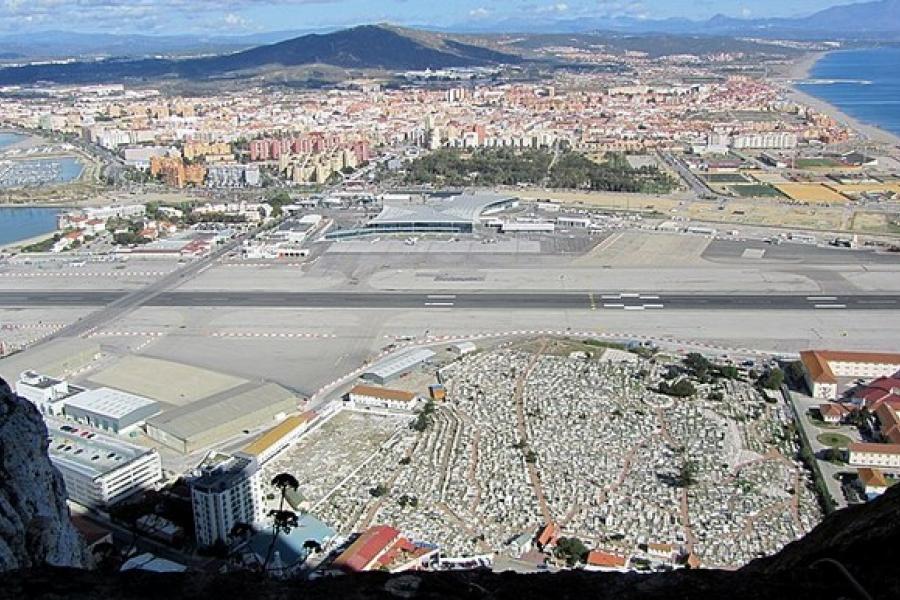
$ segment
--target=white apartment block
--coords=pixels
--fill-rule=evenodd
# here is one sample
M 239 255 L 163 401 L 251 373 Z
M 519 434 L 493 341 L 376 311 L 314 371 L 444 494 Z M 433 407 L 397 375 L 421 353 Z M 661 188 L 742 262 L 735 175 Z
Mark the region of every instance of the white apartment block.
M 253 526 L 262 523 L 264 518 L 261 476 L 256 458 L 242 454 L 228 455 L 212 452 L 206 458 L 200 468 L 200 475 L 190 482 L 197 545 L 202 546 L 211 546 L 219 540 L 227 541 L 234 524 L 243 523 Z

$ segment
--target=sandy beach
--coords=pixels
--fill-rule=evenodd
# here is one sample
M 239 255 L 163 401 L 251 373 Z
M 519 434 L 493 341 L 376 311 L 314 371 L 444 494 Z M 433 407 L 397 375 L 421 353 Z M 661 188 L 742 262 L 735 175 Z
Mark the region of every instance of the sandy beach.
M 892 146 L 896 149 L 900 149 L 900 136 L 859 120 L 848 115 L 833 105 L 803 91 L 803 86 L 798 86 L 797 82 L 808 78 L 813 66 L 822 58 L 828 54 L 827 52 L 808 53 L 787 66 L 781 76 L 785 79 L 784 84 L 789 98 L 796 102 L 810 107 L 820 112 L 828 115 L 857 132 L 862 137 L 873 142 Z
M 0 252 L 4 252 L 8 253 L 20 250 L 22 248 L 45 240 L 57 234 L 62 234 L 63 230 L 57 230 L 25 239 L 5 244 L 0 244 Z

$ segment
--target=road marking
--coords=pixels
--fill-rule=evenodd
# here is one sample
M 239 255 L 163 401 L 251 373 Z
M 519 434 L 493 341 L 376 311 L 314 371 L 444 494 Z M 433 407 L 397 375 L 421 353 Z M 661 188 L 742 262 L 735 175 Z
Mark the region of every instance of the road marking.
M 644 304 L 644 307 L 648 309 L 663 309 L 665 305 L 661 304 Z
M 659 296 L 655 295 L 639 295 L 640 299 L 647 300 L 659 300 L 660 298 Z
M 628 298 L 639 298 L 641 294 L 633 293 L 624 293 L 619 295 L 619 297 L 623 299 Z
M 450 307 L 454 306 L 454 302 L 426 302 L 425 305 L 427 307 Z
M 808 296 L 806 299 L 809 301 L 836 301 L 838 297 L 830 296 Z
M 815 304 L 814 307 L 816 309 L 843 309 L 847 308 L 845 304 Z
M 432 299 L 456 299 L 457 295 L 447 294 L 445 295 L 428 295 L 427 298 Z
M 604 303 L 603 306 L 605 308 L 623 308 L 626 306 L 623 304 L 618 304 Z
M 639 306 L 626 306 L 625 305 L 624 310 L 629 311 L 627 310 L 636 311 L 642 311 L 646 308 L 642 305 Z

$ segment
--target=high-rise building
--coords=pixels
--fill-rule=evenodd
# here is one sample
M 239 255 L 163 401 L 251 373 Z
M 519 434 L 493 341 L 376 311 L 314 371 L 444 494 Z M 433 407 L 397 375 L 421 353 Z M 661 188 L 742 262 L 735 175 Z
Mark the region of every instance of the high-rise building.
M 263 522 L 263 504 L 261 475 L 255 457 L 243 454 L 230 455 L 212 452 L 208 455 L 199 468 L 200 474 L 190 482 L 196 539 L 199 546 L 211 546 L 219 540 L 226 541 L 235 524 L 240 523 L 255 525 Z

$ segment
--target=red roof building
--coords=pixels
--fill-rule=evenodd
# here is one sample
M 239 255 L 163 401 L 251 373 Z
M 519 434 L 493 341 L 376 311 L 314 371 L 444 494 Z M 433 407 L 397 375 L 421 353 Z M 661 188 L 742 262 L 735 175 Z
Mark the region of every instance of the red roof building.
M 599 550 L 593 550 L 588 553 L 586 560 L 586 566 L 602 570 L 626 570 L 629 558 L 609 553 Z
M 389 526 L 382 525 L 370 528 L 363 533 L 342 553 L 335 559 L 333 566 L 338 569 L 349 572 L 357 572 L 366 571 L 379 564 L 379 559 L 388 552 L 400 538 L 400 531 Z
M 550 522 L 542 529 L 537 538 L 537 545 L 543 549 L 556 543 L 560 533 L 560 527 L 554 522 Z
M 891 444 L 900 444 L 900 418 L 895 410 L 889 404 L 881 404 L 875 411 L 875 415 L 878 420 L 881 434 L 885 441 Z
M 869 411 L 874 412 L 880 405 L 885 403 L 900 406 L 900 377 L 896 375 L 889 377 L 881 377 L 872 381 L 871 383 L 853 392 L 852 397 L 853 401 L 866 407 Z

